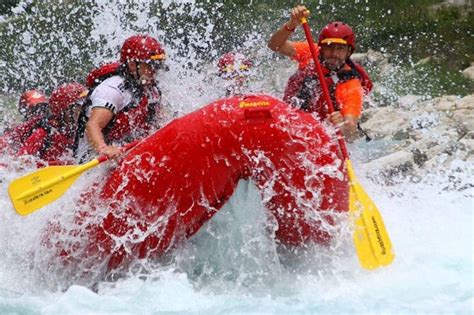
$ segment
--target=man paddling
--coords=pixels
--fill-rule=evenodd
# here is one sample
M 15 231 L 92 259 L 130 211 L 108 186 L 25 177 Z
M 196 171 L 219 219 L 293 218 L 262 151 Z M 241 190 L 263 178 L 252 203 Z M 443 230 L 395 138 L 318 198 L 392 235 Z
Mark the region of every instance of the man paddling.
M 327 106 L 324 101 L 309 46 L 307 42 L 293 42 L 288 39 L 300 24 L 303 17 L 307 17 L 309 13 L 305 6 L 298 5 L 291 10 L 291 17 L 283 26 L 272 35 L 268 43 L 269 48 L 293 59 L 299 63 L 298 71 L 290 77 L 284 95 L 284 101 L 304 111 L 316 113 L 321 120 L 327 119 L 332 123 L 340 128 L 347 141 L 354 141 L 358 135 L 358 123 L 362 110 L 363 95 L 369 93 L 372 87 L 372 82 L 364 69 L 349 58 L 356 49 L 355 35 L 350 26 L 342 22 L 332 22 L 325 26 L 321 31 L 317 45 L 319 46 L 319 55 L 326 81 L 336 108 L 332 114 L 328 114 Z

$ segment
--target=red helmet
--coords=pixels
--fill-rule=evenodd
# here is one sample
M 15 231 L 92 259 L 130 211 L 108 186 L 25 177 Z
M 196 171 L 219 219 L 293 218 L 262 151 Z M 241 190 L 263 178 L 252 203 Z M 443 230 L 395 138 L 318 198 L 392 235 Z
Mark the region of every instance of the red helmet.
M 48 103 L 47 97 L 42 91 L 34 90 L 29 90 L 24 92 L 21 96 L 19 100 L 19 104 L 18 105 L 19 111 L 23 116 L 27 116 L 28 112 L 34 112 L 40 107 L 45 107 Z
M 230 52 L 223 55 L 219 60 L 217 65 L 218 69 L 220 75 L 226 74 L 230 74 L 243 71 L 247 71 L 252 67 L 252 63 L 246 56 L 241 53 L 234 53 Z
M 59 116 L 62 112 L 66 110 L 71 106 L 77 104 L 77 102 L 87 96 L 88 91 L 86 87 L 76 82 L 72 82 L 61 85 L 55 89 L 52 93 L 50 97 L 50 107 L 51 113 L 55 116 Z
M 335 43 L 344 44 L 348 45 L 352 47 L 352 52 L 354 52 L 356 47 L 355 42 L 355 34 L 350 26 L 340 21 L 335 21 L 337 22 L 332 22 L 325 26 L 321 31 L 318 42 L 319 46 L 326 44 Z
M 137 61 L 160 61 L 166 58 L 164 50 L 161 46 L 156 39 L 147 35 L 135 35 L 126 39 L 121 49 L 120 58 L 120 63 L 125 63 L 130 60 Z

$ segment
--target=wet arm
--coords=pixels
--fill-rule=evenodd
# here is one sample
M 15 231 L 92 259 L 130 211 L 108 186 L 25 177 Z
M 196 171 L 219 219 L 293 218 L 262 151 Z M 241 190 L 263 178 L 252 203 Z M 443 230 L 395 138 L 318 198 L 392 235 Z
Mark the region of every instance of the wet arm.
M 87 138 L 90 144 L 96 151 L 100 153 L 101 149 L 107 146 L 105 142 L 104 136 L 102 131 L 112 119 L 114 115 L 113 112 L 105 108 L 93 108 L 91 111 L 90 117 L 87 123 L 86 128 L 86 132 Z
M 289 31 L 283 26 L 273 34 L 270 39 L 268 43 L 268 46 L 272 51 L 281 53 L 282 54 L 291 58 L 295 55 L 295 50 L 293 46 L 291 41 L 288 40 L 288 39 L 292 33 L 292 32 Z
M 295 50 L 291 41 L 288 40 L 291 35 L 295 29 L 299 26 L 300 22 L 303 17 L 307 17 L 309 14 L 307 10 L 304 6 L 297 6 L 291 10 L 290 20 L 287 22 L 278 30 L 272 35 L 268 43 L 268 47 L 273 51 L 278 52 L 282 54 L 291 58 L 295 55 Z
M 355 141 L 358 137 L 358 133 L 357 126 L 359 120 L 358 117 L 354 116 L 350 114 L 347 114 L 343 116 L 344 118 L 344 122 L 341 128 L 341 130 L 346 140 L 351 143 Z

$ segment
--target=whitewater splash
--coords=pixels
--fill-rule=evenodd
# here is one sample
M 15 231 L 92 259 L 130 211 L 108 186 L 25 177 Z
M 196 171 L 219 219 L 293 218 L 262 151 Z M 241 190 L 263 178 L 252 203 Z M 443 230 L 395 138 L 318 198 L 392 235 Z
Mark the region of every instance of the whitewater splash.
M 209 313 L 358 313 L 406 312 L 469 314 L 473 309 L 473 217 L 472 162 L 455 162 L 450 170 L 433 171 L 430 177 L 417 184 L 402 178 L 390 186 L 372 182 L 364 176 L 368 171 L 360 161 L 379 148 L 366 146 L 360 143 L 351 147 L 356 171 L 366 190 L 380 209 L 393 243 L 396 256 L 394 264 L 371 273 L 360 269 L 347 230 L 341 231 L 341 239 L 328 248 L 315 247 L 303 252 L 292 252 L 278 246 L 271 236 L 276 226 L 266 212 L 257 190 L 251 182 L 241 181 L 230 200 L 211 221 L 168 261 L 160 265 L 138 262 L 118 281 L 101 281 L 93 290 L 80 286 L 62 283 L 62 275 L 51 272 L 38 245 L 42 237 L 41 232 L 52 218 L 66 222 L 73 219 L 74 210 L 71 206 L 83 190 L 89 187 L 90 183 L 106 175 L 110 166 L 103 166 L 83 175 L 60 200 L 27 217 L 20 217 L 14 212 L 7 195 L 8 183 L 33 168 L 22 169 L 21 161 L 12 162 L 8 156 L 0 158 L 11 166 L 2 170 L 0 189 L 0 313 L 78 314 L 91 312 L 114 313 L 204 312 Z M 163 73 L 162 85 L 168 104 L 181 116 L 221 96 L 225 89 L 214 73 L 213 64 L 199 61 L 195 50 L 190 50 L 188 55 L 182 55 L 179 47 L 170 49 L 170 71 Z M 109 45 L 93 54 L 94 63 L 113 59 L 121 41 L 137 29 L 146 30 L 162 39 L 166 35 L 142 13 L 151 3 L 145 2 L 137 7 L 118 8 L 103 1 L 99 15 L 92 18 L 95 41 L 107 36 Z M 262 90 L 280 96 L 287 77 L 292 70 L 286 61 L 279 61 L 257 69 L 251 83 L 254 90 Z M 250 41 L 254 55 L 265 59 L 271 56 L 261 41 Z M 34 71 L 21 70 L 17 77 L 34 79 Z M 27 60 L 25 53 L 19 48 L 17 58 Z M 123 17 L 128 14 L 139 16 L 132 22 Z M 205 33 L 204 38 L 213 30 L 211 21 Z M 201 43 L 203 37 L 191 37 L 195 43 Z M 24 46 L 31 41 L 25 31 Z M 52 76 L 50 81 L 56 83 L 61 76 Z M 195 62 L 190 68 L 185 60 Z M 39 35 L 31 28 L 32 37 Z M 22 64 L 29 70 L 37 68 Z
M 372 272 L 361 270 L 350 244 L 343 244 L 338 248 L 327 249 L 319 248 L 303 253 L 283 253 L 270 236 L 274 226 L 267 216 L 257 191 L 250 182 L 242 181 L 227 204 L 176 256 L 173 264 L 154 268 L 152 272 L 142 273 L 138 265 L 130 271 L 129 275 L 115 282 L 100 282 L 96 294 L 80 286 L 71 286 L 63 294 L 52 288 L 45 290 L 55 274 L 39 274 L 40 258 L 32 259 L 26 255 L 37 241 L 37 227 L 53 212 L 59 214 L 68 202 L 44 209 L 26 219 L 14 216 L 3 192 L 1 198 L 2 206 L 11 212 L 1 214 L 1 287 L 0 310 L 5 311 L 21 307 L 26 310 L 41 309 L 46 314 L 86 312 L 99 309 L 105 312 L 123 311 L 128 312 L 197 312 L 205 310 L 211 312 L 268 312 L 272 313 L 325 312 L 393 312 L 468 313 L 472 306 L 472 243 L 473 238 L 472 191 L 439 191 L 439 182 L 416 184 L 407 182 L 391 187 L 382 187 L 365 181 L 365 187 L 381 210 L 395 247 L 396 259 L 391 266 Z M 82 181 L 79 186 L 86 186 L 88 181 Z

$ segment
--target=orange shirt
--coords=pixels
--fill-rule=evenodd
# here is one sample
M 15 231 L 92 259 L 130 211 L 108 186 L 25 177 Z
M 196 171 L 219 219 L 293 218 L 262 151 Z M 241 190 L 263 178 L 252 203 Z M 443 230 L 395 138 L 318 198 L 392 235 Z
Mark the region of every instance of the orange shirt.
M 292 42 L 293 46 L 295 50 L 295 54 L 292 58 L 299 63 L 299 70 L 303 69 L 313 60 L 309 46 L 307 42 Z M 319 52 L 319 47 L 316 42 L 314 45 L 316 49 L 317 52 Z
M 362 112 L 363 90 L 360 79 L 355 78 L 337 84 L 335 92 L 335 98 L 341 108 L 341 115 L 352 115 L 359 118 Z M 295 54 L 292 58 L 299 63 L 298 69 L 301 70 L 307 67 L 313 59 L 311 53 L 309 46 L 307 42 L 293 42 L 293 46 L 295 50 Z M 350 70 L 350 67 L 346 63 L 345 70 Z M 320 48 L 315 44 L 318 52 Z

